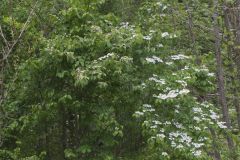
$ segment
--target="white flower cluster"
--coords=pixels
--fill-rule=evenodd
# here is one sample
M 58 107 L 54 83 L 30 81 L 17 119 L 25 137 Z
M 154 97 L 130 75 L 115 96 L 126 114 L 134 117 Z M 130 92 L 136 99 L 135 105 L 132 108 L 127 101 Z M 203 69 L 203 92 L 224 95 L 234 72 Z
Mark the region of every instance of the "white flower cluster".
M 170 58 L 173 60 L 179 60 L 188 59 L 189 57 L 182 54 L 177 54 L 179 55 L 172 55 Z
M 156 47 L 161 48 L 163 47 L 163 44 L 160 43 L 156 45 Z
M 129 22 L 121 22 L 120 24 L 121 28 L 129 28 Z
M 193 113 L 196 115 L 193 117 L 193 121 L 194 120 L 198 123 L 202 121 L 208 121 L 209 124 L 214 125 L 212 124 L 217 124 L 219 128 L 224 129 L 228 128 L 227 127 L 225 124 L 225 122 L 219 121 L 220 117 L 217 113 L 210 109 L 210 111 L 208 108 L 212 105 L 206 102 L 204 102 L 200 104 L 200 106 L 207 109 L 208 111 L 209 113 L 207 114 L 203 112 L 202 108 L 198 107 L 193 107 Z M 194 128 L 197 130 L 198 130 L 198 128 Z
M 208 73 L 207 75 L 210 77 L 214 77 L 216 75 L 213 73 Z
M 137 111 L 135 112 L 135 116 L 139 117 L 142 116 L 147 112 L 155 112 L 155 109 L 152 105 L 148 104 L 143 104 L 143 108 L 142 111 Z M 157 126 L 153 126 L 150 128 L 157 128 Z M 157 120 L 155 124 L 158 125 Z
M 190 148 L 193 155 L 197 157 L 200 156 L 201 156 L 202 152 L 199 149 L 205 145 L 205 144 L 200 141 L 203 141 L 207 139 L 204 136 L 203 138 L 201 137 L 198 141 L 200 142 L 194 142 L 191 136 L 190 137 L 187 133 L 183 132 L 177 131 L 175 132 L 173 132 L 169 133 L 169 140 L 171 140 L 171 147 L 178 149 Z
M 156 63 L 161 63 L 164 61 L 162 59 L 156 56 L 154 56 L 146 58 L 146 60 L 147 62 L 155 64 Z
M 138 116 L 143 116 L 145 114 L 143 112 L 137 111 L 134 113 Z
M 163 100 L 168 99 L 175 98 L 179 95 L 184 95 L 189 93 L 190 91 L 188 89 L 184 89 L 180 90 L 176 89 L 177 90 L 172 90 L 165 94 L 161 94 L 161 93 L 158 95 L 153 95 L 153 97 L 158 98 Z
M 148 41 L 152 39 L 152 37 L 148 35 L 147 36 L 143 36 L 144 41 L 145 40 L 149 40 Z
M 153 107 L 149 104 L 143 104 L 143 112 L 154 112 L 155 111 L 154 107 Z
M 206 102 L 201 103 L 197 103 L 197 98 L 191 97 L 194 102 L 194 106 L 188 106 L 177 100 L 183 100 L 181 96 L 189 94 L 190 90 L 187 89 L 188 83 L 188 79 L 191 79 L 191 72 L 189 73 L 190 68 L 192 72 L 191 66 L 186 66 L 178 71 L 172 72 L 165 77 L 154 75 L 147 80 L 149 80 L 161 85 L 162 86 L 157 89 L 162 91 L 159 93 L 155 93 L 152 97 L 163 100 L 172 99 L 169 101 L 156 101 L 157 105 L 160 102 L 161 106 L 155 110 L 154 107 L 148 104 L 144 104 L 142 112 L 135 112 L 139 115 L 143 115 L 145 119 L 143 126 L 148 129 L 151 136 L 150 140 L 156 140 L 156 143 L 163 142 L 167 144 L 174 149 L 190 151 L 190 154 L 197 157 L 202 156 L 203 148 L 208 142 L 206 137 L 201 137 L 195 136 L 208 130 L 206 126 L 213 125 L 217 125 L 221 128 L 226 128 L 225 123 L 218 120 L 219 118 L 218 114 L 212 110 L 213 106 Z M 182 60 L 192 58 L 181 54 L 177 54 L 171 56 L 165 64 L 171 65 L 179 60 Z M 163 63 L 162 59 L 153 55 L 152 57 L 145 58 L 147 62 L 155 64 L 158 63 Z M 195 71 L 207 71 L 208 76 L 212 76 L 215 74 L 208 73 L 208 69 L 204 68 Z M 189 114 L 190 111 L 189 120 L 188 118 L 187 125 L 183 115 Z M 167 32 L 162 33 L 162 37 L 170 37 L 170 34 Z M 173 119 L 169 120 L 169 114 L 174 116 Z M 163 155 L 168 156 L 168 153 L 162 151 Z M 157 114 L 162 111 L 160 109 L 164 110 L 164 114 Z M 172 69 L 169 66 L 168 69 Z M 181 104 L 181 107 L 178 105 Z M 161 47 L 164 45 L 160 45 Z
M 116 32 L 120 33 L 125 35 L 127 33 L 125 33 L 126 31 L 129 35 L 132 35 L 128 38 L 125 38 L 125 40 L 131 40 L 135 38 L 136 36 L 137 38 L 136 30 L 135 29 L 135 25 L 130 25 L 129 22 L 121 22 L 120 25 L 120 27 L 116 27 Z M 120 29 L 126 30 L 125 31 L 125 32 L 119 32 L 119 28 Z
M 207 74 L 207 76 L 211 77 L 215 77 L 215 73 L 209 72 L 209 70 L 206 66 L 202 66 L 202 68 L 198 69 L 200 68 L 197 68 L 193 69 L 197 72 L 206 72 Z
M 170 36 L 169 35 L 169 33 L 167 32 L 163 32 L 161 36 L 162 36 L 162 38 Z
M 218 120 L 220 118 L 218 114 L 217 116 L 217 113 L 211 110 L 210 111 L 211 115 L 210 113 L 210 118 L 214 120 Z
M 174 63 L 172 62 L 166 62 L 167 65 L 172 65 Z
M 153 34 L 157 31 L 153 30 L 148 31 L 150 32 L 148 35 L 144 36 L 143 37 L 144 40 L 150 41 L 152 39 L 153 35 Z M 162 47 L 164 46 L 159 46 Z M 161 45 L 162 45 L 162 44 L 161 43 Z
M 173 141 L 177 140 L 179 144 L 180 143 L 183 143 L 189 147 L 191 146 L 192 138 L 190 136 L 189 137 L 187 133 L 178 131 L 176 132 L 170 132 L 169 135 L 169 139 Z M 173 146 L 171 147 L 175 147 L 177 146 Z M 176 142 L 175 143 L 176 145 Z
M 182 124 L 178 122 L 173 122 L 173 123 L 176 127 L 176 128 L 180 129 L 184 129 L 183 124 Z
M 203 151 L 197 150 L 196 151 L 192 151 L 193 155 L 197 157 L 201 156 L 202 152 Z
M 162 11 L 163 11 L 168 8 L 167 7 L 167 6 L 160 2 L 157 2 L 156 5 L 159 5 L 157 6 L 162 7 Z
M 144 83 L 141 83 L 141 86 L 144 90 L 146 87 L 146 83 L 142 82 Z
M 183 80 L 177 80 L 175 81 L 179 83 L 184 87 L 188 86 L 187 85 L 187 83 Z
M 158 80 L 157 75 L 154 74 L 153 77 L 148 78 L 150 79 L 148 80 L 153 81 L 162 85 L 166 84 L 166 81 L 163 79 L 159 79 Z
M 178 36 L 176 34 L 172 34 L 168 37 L 171 38 L 176 38 Z
M 218 121 L 217 123 L 219 127 L 219 128 L 226 129 L 228 127 L 224 124 L 227 122 L 222 122 Z
M 178 36 L 175 34 L 169 34 L 168 32 L 164 32 L 161 34 L 162 38 L 167 38 L 168 36 L 171 40 L 171 38 L 176 38 Z
M 156 137 L 162 139 L 164 139 L 166 136 L 163 134 L 157 134 Z
M 194 113 L 202 113 L 203 112 L 201 108 L 197 107 L 193 107 L 192 109 Z
M 159 120 L 155 120 L 149 121 L 145 120 L 144 122 L 145 126 L 148 126 L 150 130 L 151 129 L 155 130 L 157 132 L 156 134 L 151 136 L 150 139 L 153 140 L 158 140 L 162 141 L 169 142 L 171 147 L 175 149 L 184 150 L 190 150 L 191 153 L 196 157 L 198 157 L 202 155 L 202 153 L 201 148 L 204 147 L 206 139 L 208 138 L 204 137 L 199 137 L 197 140 L 192 137 L 186 132 L 183 130 L 187 130 L 186 129 L 183 124 L 179 123 L 174 120 L 170 121 L 160 122 Z M 164 126 L 168 128 L 172 126 L 173 125 L 175 126 L 177 130 L 168 132 L 170 131 L 165 131 Z M 201 108 L 195 107 L 193 110 L 197 113 L 201 113 L 202 112 Z M 144 104 L 145 109 L 146 108 L 152 108 L 152 106 L 148 104 Z M 196 127 L 199 132 L 201 131 L 200 127 Z M 164 155 L 168 156 L 168 154 L 164 152 Z M 159 116 L 155 116 L 158 117 L 159 119 Z M 179 106 L 176 107 L 179 108 Z
M 92 32 L 94 32 L 97 33 L 95 32 L 102 33 L 102 31 L 101 27 L 93 25 L 91 27 Z
M 208 68 L 205 67 L 207 66 L 202 66 L 202 68 L 195 68 L 194 70 L 197 72 L 209 72 Z
M 162 156 L 167 157 L 168 155 L 168 153 L 164 152 L 162 152 Z
M 109 53 L 103 56 L 98 58 L 98 60 L 101 60 L 99 61 L 103 60 L 108 59 L 106 58 L 112 57 L 116 54 L 114 53 Z
M 188 66 L 186 66 L 182 69 L 180 69 L 184 71 L 185 70 L 189 70 L 191 68 Z
M 85 75 L 86 71 L 87 70 L 82 70 L 79 68 L 76 69 L 77 75 L 77 79 L 79 80 L 81 80 L 87 77 Z

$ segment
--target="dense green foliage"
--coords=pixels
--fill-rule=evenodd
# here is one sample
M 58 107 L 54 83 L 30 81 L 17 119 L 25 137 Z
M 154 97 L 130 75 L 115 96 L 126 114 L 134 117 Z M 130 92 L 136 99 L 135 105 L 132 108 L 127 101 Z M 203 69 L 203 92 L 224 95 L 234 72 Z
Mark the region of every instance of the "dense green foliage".
M 229 112 L 232 119 L 232 129 L 228 129 L 221 117 L 221 112 L 216 96 L 210 97 L 217 94 L 214 52 L 215 36 L 208 31 L 214 27 L 211 19 L 214 9 L 213 3 L 209 1 L 128 0 L 117 1 L 111 0 L 39 0 L 13 1 L 2 0 L 0 8 L 0 22 L 3 35 L 0 40 L 0 47 L 4 49 L 1 56 L 3 69 L 0 76 L 4 79 L 4 91 L 1 104 L 0 159 L 7 160 L 108 160 L 114 159 L 139 160 L 193 160 L 197 159 L 202 160 L 213 159 L 215 152 L 219 152 L 223 159 L 238 159 L 238 141 L 237 111 Z M 237 88 L 236 80 L 227 79 L 228 103 L 230 109 L 234 107 L 232 98 L 231 88 Z M 228 77 L 233 77 L 237 74 L 227 67 L 234 63 L 227 57 L 224 62 Z M 232 138 L 234 142 L 234 149 L 229 151 L 226 142 L 226 136 Z M 222 52 L 224 56 L 228 56 L 228 45 L 222 45 Z M 5 60 L 8 49 L 13 42 L 17 42 Z M 220 25 L 224 26 L 224 15 L 219 20 Z

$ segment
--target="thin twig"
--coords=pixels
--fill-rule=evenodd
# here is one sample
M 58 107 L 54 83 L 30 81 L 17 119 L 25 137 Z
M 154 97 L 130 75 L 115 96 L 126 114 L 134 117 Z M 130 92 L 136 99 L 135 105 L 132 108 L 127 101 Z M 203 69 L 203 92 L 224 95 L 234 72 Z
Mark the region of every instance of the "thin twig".
M 27 28 L 28 23 L 29 24 L 35 9 L 37 5 L 38 1 L 37 1 L 32 8 L 25 23 L 24 24 L 18 37 L 13 43 L 7 51 L 7 54 L 6 52 L 4 58 L 3 56 L 3 61 L 6 60 L 12 51 L 23 35 L 23 34 Z M 7 44 L 9 44 L 8 41 Z M 2 29 L 1 32 L 2 34 Z
M 0 33 L 2 37 L 7 48 L 9 51 L 9 44 L 5 37 L 4 33 L 3 32 L 1 24 L 0 25 Z

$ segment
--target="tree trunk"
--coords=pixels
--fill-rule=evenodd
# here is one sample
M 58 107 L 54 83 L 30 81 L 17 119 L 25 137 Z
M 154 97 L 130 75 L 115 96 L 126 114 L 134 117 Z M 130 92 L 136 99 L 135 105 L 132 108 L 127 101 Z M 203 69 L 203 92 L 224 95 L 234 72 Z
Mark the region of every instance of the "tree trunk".
M 222 109 L 223 121 L 225 122 L 228 129 L 231 129 L 231 124 L 229 116 L 228 108 L 225 94 L 224 79 L 223 63 L 222 62 L 221 50 L 220 47 L 221 47 L 220 30 L 218 24 L 218 0 L 214 0 L 214 6 L 215 10 L 213 15 L 214 25 L 215 46 L 215 53 L 217 66 L 217 76 L 218 84 L 217 82 L 218 87 L 219 99 L 219 104 L 220 104 Z M 229 149 L 232 150 L 234 147 L 233 141 L 227 134 L 227 140 Z
M 230 75 L 231 79 L 231 84 L 232 86 L 230 87 L 233 95 L 233 104 L 235 108 L 237 115 L 237 121 L 238 127 L 240 130 L 240 112 L 239 99 L 237 89 L 238 91 L 238 81 L 236 81 L 240 78 L 236 78 L 240 76 L 240 70 L 237 70 L 237 75 Z M 224 16 L 224 20 L 227 32 L 227 41 L 234 41 L 234 38 L 230 35 L 232 35 L 232 30 L 234 29 L 232 24 L 231 23 L 229 16 L 231 15 L 228 15 L 233 13 L 229 11 L 226 1 L 224 1 L 223 10 Z M 233 45 L 229 44 L 228 47 L 228 52 L 229 58 L 231 62 L 230 64 L 230 68 L 231 72 L 234 72 L 234 69 L 238 67 L 237 66 L 234 61 L 234 58 L 233 58 L 236 51 Z M 234 16 L 233 14 L 232 16 Z
M 3 131 L 3 117 L 4 115 L 2 106 L 4 95 L 4 91 L 3 91 L 4 89 L 3 84 L 4 72 L 3 74 L 4 70 L 4 64 L 2 60 L 2 56 L 0 59 L 0 148 L 3 142 L 2 141 L 2 135 L 1 131 Z
M 190 10 L 188 2 L 186 2 L 185 7 L 186 7 L 186 11 L 188 15 L 188 26 L 189 34 L 189 38 L 191 41 L 191 46 L 193 54 L 194 55 L 196 56 L 196 61 L 195 61 L 197 65 L 200 65 L 201 63 L 201 61 L 198 53 L 195 48 L 196 42 L 195 33 L 194 35 L 193 27 L 193 23 L 192 14 Z

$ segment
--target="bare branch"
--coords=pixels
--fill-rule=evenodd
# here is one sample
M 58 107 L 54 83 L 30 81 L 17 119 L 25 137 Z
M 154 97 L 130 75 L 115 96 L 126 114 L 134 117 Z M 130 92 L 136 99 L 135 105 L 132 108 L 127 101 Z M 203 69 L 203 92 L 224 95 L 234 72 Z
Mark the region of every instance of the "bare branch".
M 1 24 L 0 25 L 0 35 L 1 35 L 6 46 L 9 51 L 9 44 L 5 37 L 4 33 L 3 32 Z
M 38 1 L 36 1 L 36 2 L 32 8 L 25 23 L 24 24 L 19 35 L 16 40 L 15 39 L 13 43 L 10 47 L 9 49 L 8 47 L 7 53 L 6 51 L 4 58 L 3 56 L 3 61 L 6 60 L 12 51 L 23 35 L 23 34 L 26 30 L 28 25 L 29 24 L 33 14 L 37 5 Z M 6 42 L 4 43 L 9 44 L 9 41 L 8 43 L 6 39 L 5 38 Z M 1 33 L 2 33 L 1 35 L 3 36 L 3 33 L 1 28 Z

